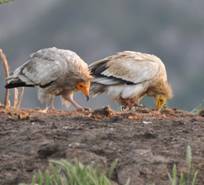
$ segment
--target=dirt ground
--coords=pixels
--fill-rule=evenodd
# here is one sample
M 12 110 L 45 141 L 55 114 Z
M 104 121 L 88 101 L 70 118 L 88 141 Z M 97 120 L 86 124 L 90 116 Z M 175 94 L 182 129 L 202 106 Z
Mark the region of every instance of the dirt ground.
M 9 115 L 1 111 L 0 116 L 0 185 L 16 185 L 21 182 L 31 182 L 32 175 L 39 169 L 44 169 L 48 164 L 48 160 L 53 159 L 65 158 L 69 160 L 76 158 L 86 164 L 93 164 L 106 169 L 115 159 L 119 160 L 112 180 L 120 185 L 124 185 L 128 178 L 131 180 L 130 185 L 146 185 L 154 183 L 157 185 L 168 185 L 169 183 L 167 174 L 176 162 L 180 171 L 186 171 L 185 160 L 185 152 L 188 144 L 192 145 L 193 157 L 193 167 L 199 170 L 198 179 L 198 185 L 204 185 L 204 117 L 193 115 L 190 113 L 174 109 L 169 109 L 165 110 L 160 114 L 157 112 L 142 108 L 134 112 L 114 112 L 109 108 L 105 108 L 100 110 L 81 112 L 52 112 L 48 114 L 44 114 L 40 113 L 36 110 L 27 110 L 22 112 L 20 116 L 13 115 Z

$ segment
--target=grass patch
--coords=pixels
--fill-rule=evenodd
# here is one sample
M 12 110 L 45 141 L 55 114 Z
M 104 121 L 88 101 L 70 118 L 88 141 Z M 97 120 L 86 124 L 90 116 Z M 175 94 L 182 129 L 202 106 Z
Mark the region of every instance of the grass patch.
M 116 160 L 112 163 L 110 169 L 105 172 L 92 167 L 88 165 L 84 165 L 78 161 L 71 163 L 65 160 L 51 160 L 48 169 L 43 172 L 39 171 L 36 175 L 33 176 L 31 185 L 111 185 L 113 184 L 110 179 L 114 172 L 117 165 L 118 161 Z M 190 146 L 188 144 L 186 151 L 186 160 L 187 170 L 184 172 L 178 172 L 176 164 L 174 164 L 170 174 L 168 172 L 169 181 L 169 185 L 197 185 L 197 180 L 198 170 L 194 170 L 192 166 L 192 151 Z M 129 185 L 131 180 L 129 177 L 125 185 Z M 27 185 L 25 184 L 18 184 L 21 185 Z M 151 185 L 155 185 L 154 183 Z
M 171 174 L 170 173 L 168 174 L 170 182 L 170 185 L 196 185 L 197 175 L 198 175 L 198 171 L 193 169 L 192 164 L 192 151 L 190 146 L 188 144 L 186 152 L 186 160 L 187 168 L 187 172 L 182 172 L 179 174 L 177 170 L 176 164 L 173 166 Z
M 112 185 L 110 178 L 117 164 L 117 161 L 113 162 L 110 168 L 106 173 L 94 168 L 91 166 L 87 165 L 87 166 L 77 161 L 78 162 L 71 163 L 65 160 L 51 160 L 48 169 L 44 171 L 45 172 L 40 171 L 35 175 L 33 176 L 31 185 L 83 185 Z M 24 184 L 19 184 L 22 185 L 26 185 Z
M 202 100 L 201 103 L 194 108 L 193 109 L 191 112 L 195 114 L 199 114 L 200 112 L 200 111 L 204 110 L 204 100 Z

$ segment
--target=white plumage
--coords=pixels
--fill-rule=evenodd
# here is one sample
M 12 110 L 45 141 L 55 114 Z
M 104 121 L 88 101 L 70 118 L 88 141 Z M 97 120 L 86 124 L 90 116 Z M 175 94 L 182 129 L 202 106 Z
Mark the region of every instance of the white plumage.
M 38 96 L 40 101 L 47 104 L 52 104 L 54 100 L 54 97 L 60 95 L 64 101 L 70 102 L 77 108 L 82 108 L 73 99 L 73 92 L 76 90 L 82 91 L 85 96 L 89 96 L 89 92 L 91 76 L 89 72 L 88 65 L 74 52 L 69 50 L 59 49 L 54 47 L 52 48 L 47 48 L 39 50 L 31 55 L 25 63 L 19 67 L 8 77 L 7 81 L 6 88 L 11 88 L 25 86 L 30 86 L 32 87 L 37 86 L 39 89 Z
M 164 65 L 160 59 L 156 56 L 144 53 L 129 51 L 124 51 L 95 62 L 89 66 L 91 72 L 94 77 L 91 90 L 91 95 L 96 95 L 104 92 L 111 96 L 115 100 L 121 104 L 130 108 L 134 106 L 139 104 L 139 102 L 145 95 L 152 96 L 156 99 L 156 104 L 158 104 L 158 101 L 162 101 L 171 98 L 172 94 L 170 85 L 168 84 L 166 70 Z M 156 106 L 159 110 L 163 105 L 164 101 L 161 105 Z

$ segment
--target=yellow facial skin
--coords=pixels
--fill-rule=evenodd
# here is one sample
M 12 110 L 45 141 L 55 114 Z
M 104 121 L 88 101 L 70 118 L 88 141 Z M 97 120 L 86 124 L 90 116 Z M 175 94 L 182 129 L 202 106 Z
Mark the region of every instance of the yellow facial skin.
M 155 106 L 158 111 L 160 111 L 166 103 L 167 102 L 167 98 L 166 97 L 162 95 L 159 95 L 156 97 Z
M 90 82 L 79 82 L 76 84 L 76 88 L 79 92 L 80 90 L 86 97 L 88 102 L 89 98 L 89 94 L 90 86 Z

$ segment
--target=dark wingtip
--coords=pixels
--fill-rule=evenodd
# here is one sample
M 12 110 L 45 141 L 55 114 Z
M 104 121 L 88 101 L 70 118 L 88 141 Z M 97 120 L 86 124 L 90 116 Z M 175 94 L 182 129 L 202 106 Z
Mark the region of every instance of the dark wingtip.
M 5 87 L 7 89 L 12 88 L 11 85 L 12 84 L 6 84 Z
M 17 81 L 15 82 L 11 82 L 5 85 L 6 90 L 7 89 L 19 87 L 34 87 L 34 85 L 28 85 L 24 82 L 20 81 L 21 82 Z

